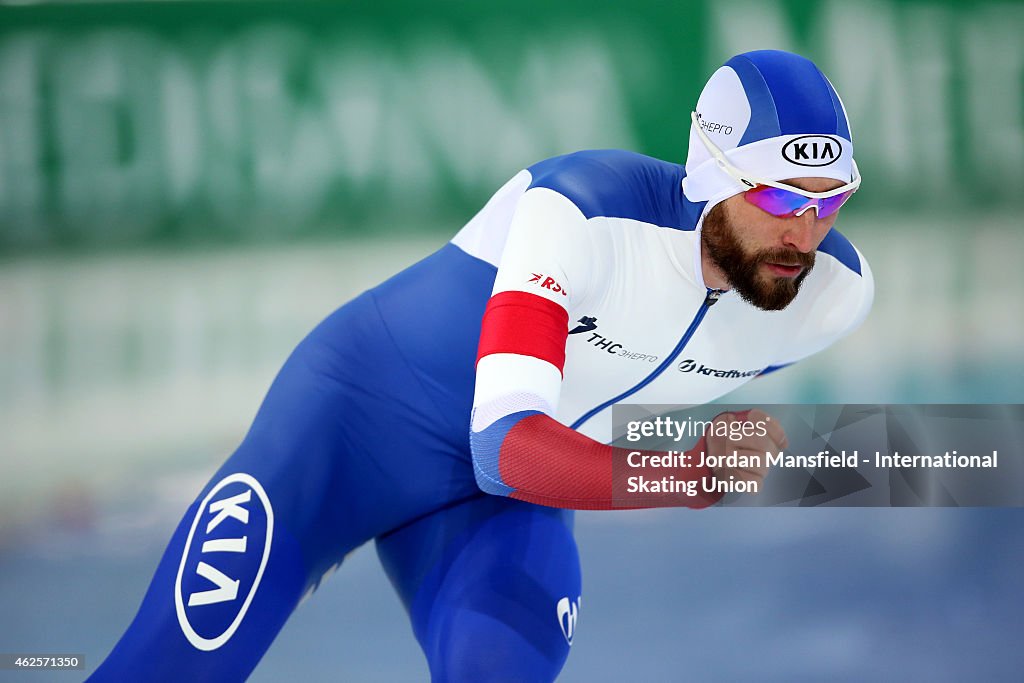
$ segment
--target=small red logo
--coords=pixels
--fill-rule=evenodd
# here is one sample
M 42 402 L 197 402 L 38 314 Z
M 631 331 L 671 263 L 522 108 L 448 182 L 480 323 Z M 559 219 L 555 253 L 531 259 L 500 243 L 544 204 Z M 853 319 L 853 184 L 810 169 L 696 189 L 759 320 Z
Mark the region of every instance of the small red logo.
M 540 287 L 545 288 L 557 293 L 567 296 L 567 291 L 559 284 L 553 278 L 536 273 L 532 273 L 532 277 L 528 281 L 528 283 L 538 283 Z

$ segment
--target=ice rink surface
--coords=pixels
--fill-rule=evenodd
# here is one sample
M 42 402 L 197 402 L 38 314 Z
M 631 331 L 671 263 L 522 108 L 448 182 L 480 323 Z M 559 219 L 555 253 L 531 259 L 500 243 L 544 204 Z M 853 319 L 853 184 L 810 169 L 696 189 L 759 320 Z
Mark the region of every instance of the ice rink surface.
M 577 514 L 577 536 L 583 563 L 584 590 L 577 634 L 561 682 L 723 680 L 794 681 L 834 680 L 1019 681 L 1024 662 L 1019 611 L 1024 599 L 1024 511 L 964 509 L 764 509 L 661 510 Z M 206 472 L 182 472 L 166 478 L 161 485 L 91 511 L 95 521 L 90 530 L 76 532 L 67 520 L 44 520 L 10 541 L 0 556 L 0 640 L 7 650 L 84 653 L 90 670 L 102 659 L 131 619 L 191 488 L 199 485 Z M 294 614 L 250 680 L 259 683 L 289 680 L 379 682 L 427 680 L 426 666 L 398 600 L 369 545 L 355 552 Z M 81 681 L 81 672 L 5 672 L 0 681 Z

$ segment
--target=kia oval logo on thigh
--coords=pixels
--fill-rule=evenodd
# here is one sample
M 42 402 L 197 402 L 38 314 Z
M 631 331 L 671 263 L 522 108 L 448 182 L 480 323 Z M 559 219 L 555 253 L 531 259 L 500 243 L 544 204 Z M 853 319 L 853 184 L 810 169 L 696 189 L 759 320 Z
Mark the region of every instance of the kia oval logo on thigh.
M 210 651 L 223 646 L 239 627 L 254 597 L 269 559 L 273 534 L 273 512 L 268 496 L 258 481 L 249 474 L 237 473 L 224 477 L 213 487 L 200 504 L 186 541 L 175 584 L 175 602 L 178 621 L 184 634 L 191 644 L 199 650 Z
M 817 167 L 829 165 L 837 160 L 842 152 L 842 144 L 838 138 L 822 135 L 804 135 L 791 140 L 784 145 L 781 151 L 783 157 L 790 162 L 802 166 Z

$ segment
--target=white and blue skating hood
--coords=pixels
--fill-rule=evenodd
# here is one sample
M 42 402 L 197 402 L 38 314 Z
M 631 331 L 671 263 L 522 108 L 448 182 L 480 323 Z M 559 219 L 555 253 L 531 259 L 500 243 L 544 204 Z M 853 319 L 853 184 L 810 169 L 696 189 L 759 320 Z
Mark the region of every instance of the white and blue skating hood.
M 824 177 L 847 183 L 853 178 L 853 143 L 845 108 L 831 83 L 812 61 L 795 54 L 778 50 L 760 50 L 740 54 L 730 59 L 712 75 L 699 97 L 696 107 L 699 123 L 708 136 L 738 168 L 767 179 L 779 181 L 800 177 Z M 708 208 L 728 197 L 748 189 L 721 169 L 708 152 L 691 124 L 684 188 L 687 199 L 693 202 L 708 202 Z

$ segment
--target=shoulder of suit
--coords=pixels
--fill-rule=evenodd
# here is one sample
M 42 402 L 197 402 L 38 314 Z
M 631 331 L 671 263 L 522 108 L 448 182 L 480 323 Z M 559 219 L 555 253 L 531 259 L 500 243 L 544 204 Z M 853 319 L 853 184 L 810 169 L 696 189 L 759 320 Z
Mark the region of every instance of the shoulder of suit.
M 531 175 L 530 188 L 541 187 L 550 189 L 569 199 L 588 219 L 598 217 L 633 219 L 658 226 L 686 230 L 693 230 L 703 204 L 694 204 L 686 200 L 681 189 L 681 182 L 685 174 L 683 166 L 629 151 L 609 149 L 581 151 L 545 160 L 527 168 Z

